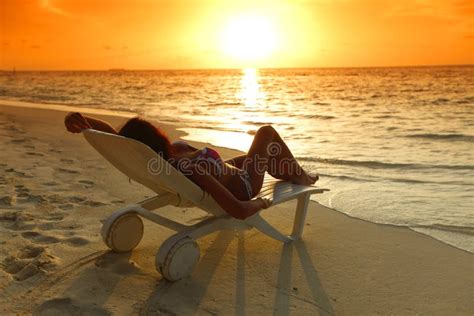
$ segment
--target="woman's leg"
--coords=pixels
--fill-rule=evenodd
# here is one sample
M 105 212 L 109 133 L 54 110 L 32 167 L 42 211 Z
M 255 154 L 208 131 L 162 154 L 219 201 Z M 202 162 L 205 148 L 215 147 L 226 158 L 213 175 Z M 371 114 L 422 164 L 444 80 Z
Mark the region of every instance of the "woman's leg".
M 310 185 L 317 181 L 317 176 L 309 176 L 298 163 L 285 143 L 273 127 L 269 126 L 263 126 L 257 132 L 242 167 L 249 173 L 252 184 L 252 189 L 256 192 L 260 191 L 264 176 L 265 170 L 275 178 L 285 180 L 297 184 Z
M 248 157 L 247 156 L 246 154 L 238 156 L 237 156 L 225 161 L 225 163 L 227 163 L 237 168 L 242 169 L 244 160 Z

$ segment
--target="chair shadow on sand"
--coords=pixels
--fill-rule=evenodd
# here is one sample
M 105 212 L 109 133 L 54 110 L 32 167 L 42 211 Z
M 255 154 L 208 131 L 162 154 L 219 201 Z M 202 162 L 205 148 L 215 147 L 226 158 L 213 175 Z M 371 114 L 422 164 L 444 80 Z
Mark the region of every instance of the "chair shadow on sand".
M 315 267 L 304 243 L 301 239 L 290 243 L 283 244 L 280 259 L 280 263 L 277 284 L 277 291 L 275 296 L 274 311 L 274 315 L 288 315 L 290 311 L 289 308 L 289 304 L 290 296 L 295 297 L 297 295 L 291 294 L 292 290 L 291 285 L 292 261 L 294 250 L 296 250 L 306 278 L 307 284 L 311 292 L 313 300 L 304 299 L 305 302 L 313 305 L 317 308 L 320 315 L 332 315 L 334 312 L 330 300 L 323 287 L 319 278 L 318 273 Z
M 159 313 L 165 313 L 175 314 L 174 312 L 164 308 L 163 301 L 167 301 L 166 294 L 179 294 L 182 298 L 182 302 L 188 305 L 192 304 L 191 308 L 197 311 L 210 283 L 212 277 L 227 249 L 234 237 L 233 231 L 224 230 L 219 232 L 214 240 L 200 260 L 192 275 L 193 281 L 185 286 L 182 285 L 184 280 L 175 283 L 169 282 L 162 278 L 158 284 L 155 291 L 150 294 L 143 307 L 140 313 L 144 315 Z
M 273 315 L 287 315 L 290 311 L 290 297 L 314 306 L 319 315 L 330 315 L 334 313 L 330 300 L 321 283 L 317 272 L 304 242 L 300 240 L 282 245 L 273 309 Z M 220 231 L 202 257 L 192 276 L 192 280 L 183 285 L 182 281 L 175 283 L 171 283 L 163 279 L 159 283 L 155 291 L 151 293 L 141 310 L 141 314 L 164 312 L 173 312 L 164 308 L 167 301 L 167 295 L 178 296 L 181 302 L 189 306 L 188 314 L 194 314 L 204 309 L 200 306 L 209 286 L 213 276 L 235 235 L 235 231 Z M 235 287 L 235 315 L 246 315 L 246 289 L 245 266 L 246 255 L 245 248 L 245 240 L 243 232 L 238 232 Z M 302 298 L 294 294 L 291 284 L 292 264 L 294 251 L 298 254 L 312 298 Z M 219 311 L 207 311 L 211 313 L 216 313 Z
M 45 300 L 35 307 L 33 311 L 33 315 L 40 314 L 65 314 L 80 314 L 103 315 L 108 314 L 107 310 L 102 308 L 113 293 L 115 288 L 123 276 L 133 272 L 134 267 L 130 267 L 129 261 L 132 253 L 115 253 L 111 251 L 97 251 L 76 260 L 63 268 L 47 280 L 43 286 L 45 293 L 55 298 Z M 74 298 L 79 292 L 79 297 L 85 293 L 90 294 L 93 290 L 93 299 L 89 302 Z M 57 285 L 68 279 L 73 279 L 70 285 L 62 289 L 54 289 Z M 114 278 L 101 276 L 101 269 L 115 276 Z M 41 291 L 42 286 L 40 285 L 37 290 Z

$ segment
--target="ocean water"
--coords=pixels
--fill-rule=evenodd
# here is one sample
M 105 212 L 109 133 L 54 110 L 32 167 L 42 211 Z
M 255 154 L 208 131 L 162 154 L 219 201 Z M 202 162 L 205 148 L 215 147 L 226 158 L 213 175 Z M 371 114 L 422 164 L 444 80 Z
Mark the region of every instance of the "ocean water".
M 279 131 L 300 162 L 307 168 L 320 174 L 320 185 L 332 191 L 315 197 L 319 202 L 351 216 L 374 222 L 408 227 L 470 252 L 474 251 L 474 66 L 461 67 L 436 67 L 345 69 L 272 69 L 165 71 L 31 72 L 0 73 L 0 98 L 43 103 L 50 103 L 128 111 L 174 124 L 189 133 L 185 138 L 211 142 L 215 145 L 247 150 L 255 132 L 261 125 L 272 124 Z

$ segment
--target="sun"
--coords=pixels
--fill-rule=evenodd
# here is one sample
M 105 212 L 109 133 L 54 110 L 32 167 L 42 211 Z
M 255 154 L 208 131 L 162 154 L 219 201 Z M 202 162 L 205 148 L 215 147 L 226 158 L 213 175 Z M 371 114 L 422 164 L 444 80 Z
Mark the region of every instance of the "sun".
M 275 51 L 277 44 L 277 33 L 274 25 L 271 20 L 263 16 L 255 15 L 244 15 L 232 18 L 227 25 L 223 28 L 221 36 L 221 42 L 222 50 L 228 55 L 242 61 L 255 61 L 269 57 Z

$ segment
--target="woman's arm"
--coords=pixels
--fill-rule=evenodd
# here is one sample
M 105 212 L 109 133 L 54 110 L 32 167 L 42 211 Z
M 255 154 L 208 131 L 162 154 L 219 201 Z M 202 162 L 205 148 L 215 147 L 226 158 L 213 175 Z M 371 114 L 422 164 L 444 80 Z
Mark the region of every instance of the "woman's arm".
M 64 123 L 68 131 L 74 133 L 78 133 L 85 129 L 91 128 L 108 133 L 117 134 L 117 132 L 110 124 L 106 122 L 92 117 L 84 116 L 78 112 L 71 112 L 66 115 Z
M 219 205 L 230 215 L 238 219 L 244 219 L 256 213 L 263 208 L 268 208 L 270 204 L 269 200 L 260 198 L 248 201 L 240 201 L 214 177 L 200 169 L 196 165 L 192 165 L 186 168 L 185 174 L 189 174 L 189 178 L 212 196 Z
M 89 122 L 93 129 L 98 130 L 109 133 L 114 134 L 118 134 L 118 133 L 108 122 L 98 119 L 86 116 L 83 117 Z

